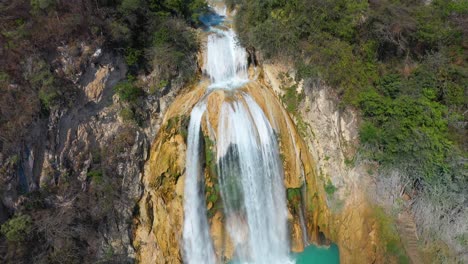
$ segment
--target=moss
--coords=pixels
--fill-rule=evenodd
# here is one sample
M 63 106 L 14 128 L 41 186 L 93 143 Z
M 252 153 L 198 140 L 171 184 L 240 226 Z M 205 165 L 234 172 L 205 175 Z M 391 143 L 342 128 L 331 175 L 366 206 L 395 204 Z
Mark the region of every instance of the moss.
M 300 206 L 302 201 L 302 197 L 301 188 L 288 188 L 287 191 L 287 197 L 288 203 L 294 210 L 298 210 Z
M 210 218 L 214 216 L 218 210 L 222 209 L 223 207 L 222 201 L 220 193 L 220 189 L 217 172 L 216 156 L 214 150 L 215 146 L 213 141 L 206 135 L 204 138 L 205 165 L 206 173 L 206 185 L 209 185 L 213 187 L 205 186 L 205 193 L 207 205 L 212 202 L 212 207 L 208 211 L 208 217 Z
M 185 142 L 186 142 L 188 134 L 188 127 L 190 119 L 190 116 L 186 115 L 181 115 L 170 118 L 167 122 L 164 130 L 169 134 L 172 135 L 179 134 L 183 137 Z
M 296 91 L 297 87 L 297 85 L 293 85 L 291 86 L 286 88 L 282 88 L 285 90 L 285 93 L 281 98 L 287 109 L 289 113 L 296 114 L 301 100 L 302 99 Z
M 134 122 L 135 120 L 135 113 L 131 110 L 133 109 L 127 108 L 123 108 L 119 113 L 119 115 L 125 123 L 126 122 Z
M 223 208 L 222 200 L 220 195 L 220 191 L 219 184 L 215 183 L 213 187 L 206 187 L 205 191 L 207 207 L 210 202 L 212 205 L 210 209 L 207 212 L 208 217 L 211 218 L 221 209 Z
M 215 155 L 214 148 L 214 142 L 207 136 L 204 137 L 205 155 L 205 162 L 206 166 L 208 169 L 208 171 L 212 177 L 217 178 L 216 167 Z
M 379 240 L 384 246 L 384 250 L 388 258 L 393 258 L 399 263 L 410 263 L 410 260 L 406 254 L 401 240 L 397 231 L 397 229 L 393 219 L 388 215 L 384 211 L 381 207 L 373 207 L 373 215 L 376 221 Z
M 327 183 L 327 184 L 324 185 L 325 192 L 329 195 L 333 195 L 336 191 L 337 189 L 332 183 L 329 179 Z

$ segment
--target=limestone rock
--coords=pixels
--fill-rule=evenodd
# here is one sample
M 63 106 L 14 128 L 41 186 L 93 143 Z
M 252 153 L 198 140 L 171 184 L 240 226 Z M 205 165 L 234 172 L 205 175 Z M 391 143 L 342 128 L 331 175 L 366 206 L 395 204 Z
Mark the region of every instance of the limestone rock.
M 99 102 L 101 100 L 103 91 L 104 90 L 107 79 L 109 77 L 109 73 L 114 69 L 110 68 L 108 65 L 104 65 L 106 66 L 101 67 L 96 71 L 94 80 L 88 84 L 85 88 L 85 92 L 87 97 L 89 101 Z

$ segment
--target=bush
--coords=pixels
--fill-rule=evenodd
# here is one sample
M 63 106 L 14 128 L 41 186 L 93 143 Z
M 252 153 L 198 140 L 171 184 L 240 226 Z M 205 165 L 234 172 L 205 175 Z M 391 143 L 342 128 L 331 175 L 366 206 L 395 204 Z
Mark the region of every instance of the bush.
M 115 87 L 114 89 L 117 93 L 120 99 L 126 102 L 135 103 L 138 99 L 139 97 L 143 95 L 143 90 L 140 88 L 134 85 L 134 84 L 130 77 L 130 80 L 126 80 L 118 83 Z
M 6 73 L 4 72 L 0 72 L 0 86 L 5 86 L 9 84 L 10 80 L 10 76 Z
M 151 47 L 146 50 L 145 56 L 151 63 L 152 68 L 158 71 L 161 80 L 169 80 L 179 75 L 186 79 L 191 76 L 193 76 L 196 71 L 196 57 L 195 55 L 198 50 L 199 46 L 194 32 L 188 30 L 185 22 L 179 19 L 168 19 L 164 21 L 153 21 L 152 30 L 154 33 L 151 37 Z
M 44 11 L 48 11 L 54 8 L 55 8 L 57 1 L 53 0 L 31 0 L 31 6 L 34 12 Z
M 301 188 L 289 188 L 285 191 L 287 191 L 287 198 L 288 202 L 292 207 L 293 205 L 294 210 L 298 210 L 300 205 L 301 205 L 302 199 Z
M 41 104 L 42 105 L 44 109 L 48 110 L 54 107 L 57 103 L 60 97 L 60 95 L 58 89 L 54 87 L 49 86 L 47 87 L 43 87 L 39 90 L 39 94 L 38 94 Z
M 360 137 L 361 143 L 366 144 L 376 144 L 381 141 L 380 140 L 380 136 L 381 132 L 380 131 L 373 123 L 369 122 L 364 122 L 360 129 L 359 135 Z
M 28 215 L 16 215 L 1 226 L 1 233 L 6 237 L 8 241 L 13 242 L 19 242 L 27 240 L 31 234 L 33 230 L 32 225 L 33 225 L 31 217 Z
M 129 14 L 133 13 L 139 8 L 142 6 L 141 0 L 123 0 L 120 5 L 119 8 L 119 10 L 123 13 L 128 15 Z
M 91 179 L 93 181 L 98 184 L 101 184 L 103 181 L 103 174 L 102 170 L 94 169 L 87 173 L 87 177 Z
M 124 122 L 131 122 L 135 121 L 135 113 L 129 108 L 125 108 L 121 110 L 119 114 L 120 116 Z

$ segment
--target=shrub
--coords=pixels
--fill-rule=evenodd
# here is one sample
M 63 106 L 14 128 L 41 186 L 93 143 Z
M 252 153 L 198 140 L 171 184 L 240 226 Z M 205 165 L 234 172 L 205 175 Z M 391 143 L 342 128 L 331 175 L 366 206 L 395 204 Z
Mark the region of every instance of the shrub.
M 115 87 L 114 89 L 117 93 L 120 99 L 124 101 L 132 103 L 136 102 L 139 97 L 143 95 L 143 91 L 140 87 L 135 86 L 131 79 L 130 80 L 126 80 L 118 83 Z
M 139 8 L 142 6 L 141 0 L 123 0 L 120 5 L 119 8 L 119 10 L 123 13 L 128 15 L 129 14 L 133 13 Z
M 96 183 L 99 184 L 103 183 L 103 174 L 102 170 L 94 169 L 87 173 L 87 177 L 89 178 Z
M 41 104 L 42 105 L 44 109 L 48 110 L 54 107 L 57 103 L 60 97 L 60 96 L 59 92 L 57 88 L 52 86 L 46 86 L 48 87 L 43 87 L 39 90 L 39 94 L 38 94 Z
M 295 114 L 297 113 L 297 110 L 299 106 L 301 99 L 300 95 L 296 92 L 297 84 L 292 86 L 285 89 L 285 93 L 281 98 L 283 102 L 286 106 L 286 108 L 290 113 Z
M 31 6 L 34 12 L 43 11 L 47 11 L 52 9 L 55 8 L 57 1 L 53 0 L 31 0 Z
M 6 237 L 8 241 L 13 242 L 19 242 L 27 240 L 31 234 L 33 230 L 32 225 L 33 225 L 31 217 L 28 215 L 16 215 L 1 226 L 1 233 Z
M 132 48 L 128 48 L 126 51 L 125 58 L 127 65 L 132 66 L 132 65 L 136 65 L 141 58 L 143 53 L 143 51 Z
M 110 34 L 112 38 L 115 42 L 122 42 L 124 43 L 130 40 L 131 35 L 131 31 L 130 29 L 125 23 L 118 20 L 112 20 L 108 25 Z
M 10 80 L 10 76 L 6 73 L 4 72 L 0 72 L 0 86 L 5 86 L 9 84 Z
M 194 74 L 196 70 L 196 61 L 195 54 L 199 47 L 197 40 L 193 31 L 188 30 L 185 22 L 179 19 L 168 19 L 164 21 L 155 21 L 155 24 L 151 28 L 154 33 L 151 37 L 151 42 L 152 46 L 146 50 L 145 56 L 151 63 L 153 69 L 158 71 L 161 80 L 168 80 L 174 78 L 179 74 L 185 79 Z
M 361 143 L 366 144 L 377 144 L 380 140 L 380 131 L 373 123 L 369 122 L 364 122 L 360 129 L 359 135 L 360 137 Z
M 123 121 L 126 122 L 131 122 L 135 121 L 135 114 L 132 109 L 128 108 L 123 108 L 120 112 L 119 114 Z

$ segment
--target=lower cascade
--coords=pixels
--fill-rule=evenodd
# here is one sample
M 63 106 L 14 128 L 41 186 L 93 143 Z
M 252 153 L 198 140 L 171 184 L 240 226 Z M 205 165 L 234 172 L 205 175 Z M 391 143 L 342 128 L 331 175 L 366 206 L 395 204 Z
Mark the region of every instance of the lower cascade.
M 232 98 L 228 98 L 222 103 L 217 126 L 216 153 L 216 171 L 219 176 L 219 184 L 225 216 L 225 223 L 235 250 L 234 259 L 242 263 L 289 263 L 289 247 L 287 227 L 287 217 L 286 198 L 283 181 L 283 172 L 276 135 L 263 111 L 249 95 L 243 92 L 236 92 Z M 185 197 L 184 246 L 186 263 L 214 263 L 214 255 L 211 242 L 209 238 L 209 228 L 206 218 L 205 202 L 202 193 L 201 161 L 200 134 L 203 111 L 207 109 L 203 100 L 194 109 L 191 115 L 188 134 L 187 169 L 187 177 L 185 185 Z

